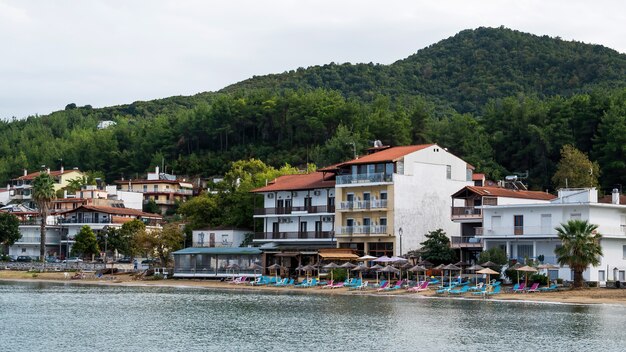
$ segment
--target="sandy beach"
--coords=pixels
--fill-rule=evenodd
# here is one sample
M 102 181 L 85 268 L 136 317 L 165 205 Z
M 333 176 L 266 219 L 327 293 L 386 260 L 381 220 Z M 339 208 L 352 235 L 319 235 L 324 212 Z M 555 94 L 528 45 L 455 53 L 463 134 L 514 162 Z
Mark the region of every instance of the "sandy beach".
M 404 290 L 378 292 L 374 290 L 358 291 L 344 288 L 338 289 L 328 289 L 312 288 L 302 289 L 290 287 L 257 286 L 245 285 L 236 285 L 225 282 L 210 280 L 186 279 L 152 280 L 135 279 L 131 274 L 116 274 L 113 278 L 106 275 L 102 278 L 88 277 L 81 279 L 68 279 L 63 272 L 47 272 L 34 275 L 30 272 L 2 270 L 0 274 L 0 281 L 22 281 L 65 282 L 75 284 L 107 285 L 112 286 L 163 287 L 186 287 L 227 290 L 246 291 L 287 292 L 294 292 L 312 294 L 343 295 L 362 295 L 399 296 L 432 297 L 456 299 L 483 299 L 469 295 L 452 297 L 445 295 L 437 294 L 432 290 L 416 293 L 408 293 Z M 488 300 L 519 301 L 530 301 L 552 303 L 581 304 L 606 304 L 626 306 L 626 289 L 589 288 L 576 290 L 566 289 L 557 292 L 523 293 L 514 294 L 504 292 L 498 295 L 490 296 Z

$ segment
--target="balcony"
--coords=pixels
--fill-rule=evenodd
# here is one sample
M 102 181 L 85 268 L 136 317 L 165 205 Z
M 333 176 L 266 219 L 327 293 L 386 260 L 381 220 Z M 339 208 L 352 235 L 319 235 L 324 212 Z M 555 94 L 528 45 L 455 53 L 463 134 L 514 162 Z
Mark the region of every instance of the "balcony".
M 374 226 L 344 226 L 340 228 L 338 235 L 387 235 L 387 225 L 376 225 Z
M 361 210 L 382 209 L 386 209 L 388 204 L 388 200 L 372 200 L 370 201 L 345 201 L 340 203 L 340 210 Z
M 261 232 L 255 233 L 254 240 L 288 240 L 311 239 L 329 239 L 334 237 L 334 231 L 309 231 L 307 232 Z
M 451 219 L 454 220 L 477 219 L 482 219 L 482 209 L 477 208 L 473 207 L 452 207 Z
M 152 189 L 121 189 L 124 191 L 140 193 L 149 194 L 153 193 L 156 194 L 167 194 L 188 195 L 193 195 L 193 190 L 185 190 L 181 189 L 177 190 L 171 189 L 160 189 L 156 190 Z
M 305 212 L 310 214 L 321 213 L 335 213 L 335 206 L 324 206 L 310 206 L 306 207 L 302 206 L 294 207 L 267 208 L 256 208 L 254 211 L 254 215 L 281 215 L 290 214 L 293 212 Z
M 31 237 L 21 237 L 16 243 L 17 245 L 22 244 L 22 245 L 26 244 L 30 244 L 39 245 L 41 240 L 40 236 L 33 236 Z M 47 234 L 46 239 L 46 245 L 58 245 L 62 242 L 61 241 L 57 233 L 57 236 L 52 236 L 49 234 Z
M 474 249 L 479 250 L 483 248 L 482 238 L 471 237 L 469 236 L 451 236 L 451 248 L 455 248 L 458 249 L 462 248 L 469 249 Z
M 477 227 L 475 228 L 476 232 L 476 236 L 496 236 L 507 237 L 534 236 L 557 237 L 556 232 L 553 227 L 541 226 L 510 226 L 506 227 L 490 227 L 492 228 Z
M 372 174 L 343 175 L 336 177 L 336 185 L 345 185 L 365 183 L 393 183 L 393 176 L 382 173 L 374 173 Z

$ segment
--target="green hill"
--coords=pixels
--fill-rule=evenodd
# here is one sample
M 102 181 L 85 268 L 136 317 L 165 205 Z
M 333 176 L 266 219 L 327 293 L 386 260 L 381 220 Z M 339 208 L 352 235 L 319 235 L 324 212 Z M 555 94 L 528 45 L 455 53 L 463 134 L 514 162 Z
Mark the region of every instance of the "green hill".
M 572 144 L 600 163 L 602 187 L 609 189 L 626 181 L 626 56 L 601 46 L 532 35 L 503 28 L 480 28 L 461 32 L 390 65 L 360 64 L 331 64 L 253 78 L 216 91 L 96 109 L 68 104 L 65 110 L 21 120 L 0 122 L 0 183 L 21 174 L 24 167 L 32 170 L 44 165 L 55 168 L 60 165 L 104 172 L 107 181 L 127 177 L 135 177 L 163 162 L 174 173 L 193 176 L 207 176 L 225 173 L 232 161 L 255 157 L 275 167 L 288 163 L 301 167 L 310 161 L 321 166 L 353 157 L 352 144 L 360 155 L 376 138 L 391 146 L 437 142 L 495 179 L 507 173 L 530 171 L 530 185 L 536 189 L 553 189 L 552 178 L 562 145 Z M 117 125 L 104 129 L 96 128 L 101 120 L 113 120 Z
M 362 64 L 331 64 L 271 75 L 255 77 L 224 88 L 221 92 L 233 92 L 244 89 L 268 88 L 274 90 L 279 89 L 320 88 L 338 90 L 347 97 L 355 97 L 368 102 L 379 94 L 395 96 L 410 95 L 422 95 L 441 104 L 449 103 L 459 112 L 478 112 L 489 99 L 506 97 L 522 93 L 544 97 L 585 92 L 599 88 L 613 88 L 626 86 L 626 56 L 606 47 L 529 34 L 500 27 L 466 30 L 421 50 L 407 58 L 388 65 Z

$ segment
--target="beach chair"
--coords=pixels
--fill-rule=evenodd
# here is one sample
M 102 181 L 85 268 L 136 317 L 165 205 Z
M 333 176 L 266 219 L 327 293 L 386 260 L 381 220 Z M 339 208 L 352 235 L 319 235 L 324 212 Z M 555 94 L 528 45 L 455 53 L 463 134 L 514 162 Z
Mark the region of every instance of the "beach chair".
M 387 286 L 384 290 L 386 291 L 397 290 L 402 288 L 403 280 L 399 280 L 401 281 L 397 281 L 395 285 L 391 286 Z
M 479 282 L 476 286 L 470 287 L 469 291 L 478 291 L 482 290 L 482 289 L 484 285 L 484 283 L 483 282 Z
M 306 279 L 301 282 L 301 283 L 294 285 L 294 287 L 299 288 L 304 288 L 309 286 L 311 281 Z
M 345 286 L 345 282 L 339 282 L 339 283 L 331 285 L 331 289 L 339 288 L 343 288 Z
M 538 292 L 539 283 L 533 283 L 533 285 L 525 291 L 528 293 L 531 293 Z
M 248 283 L 248 278 L 247 276 L 243 276 L 241 280 L 239 282 L 235 282 L 235 284 L 244 284 Z
M 364 290 L 368 288 L 369 281 L 365 281 L 360 285 L 349 289 L 354 290 Z
M 422 286 L 415 291 L 420 292 L 425 291 L 429 289 L 430 282 L 426 281 L 424 282 L 423 282 Z
M 233 281 L 227 282 L 230 284 L 236 284 L 240 283 L 243 278 L 244 277 L 237 277 L 232 280 Z
M 499 286 L 493 286 L 493 290 L 492 291 L 488 291 L 487 290 L 486 295 L 495 295 L 500 293 L 501 291 L 501 286 L 497 285 Z
M 344 283 L 344 286 L 349 287 L 353 287 L 360 286 L 362 283 L 361 279 L 353 279 L 348 283 Z
M 489 292 L 493 290 L 493 288 L 491 285 L 487 284 L 483 286 L 483 287 L 480 291 L 471 293 L 474 295 L 479 295 L 484 296 Z
M 389 285 L 388 281 L 383 281 L 380 286 L 377 290 L 378 291 L 384 291 Z
M 518 285 L 517 288 L 514 287 L 512 292 L 515 293 L 523 293 L 525 288 L 525 283 L 522 283 Z
M 548 287 L 543 287 L 538 289 L 540 293 L 541 292 L 545 292 L 556 291 L 558 287 L 556 284 L 552 284 Z
M 326 285 L 320 287 L 323 289 L 330 288 L 332 288 L 334 281 L 335 280 L 332 280 L 328 281 Z
M 379 284 L 374 285 L 374 287 L 379 288 L 383 286 L 387 281 L 388 280 L 381 280 Z
M 449 294 L 458 295 L 468 292 L 470 287 L 468 285 L 464 285 L 459 289 L 455 289 L 451 290 L 448 292 Z
M 289 279 L 287 278 L 283 278 L 285 279 L 280 280 L 276 283 L 273 285 L 278 287 L 282 286 L 285 286 L 289 281 Z

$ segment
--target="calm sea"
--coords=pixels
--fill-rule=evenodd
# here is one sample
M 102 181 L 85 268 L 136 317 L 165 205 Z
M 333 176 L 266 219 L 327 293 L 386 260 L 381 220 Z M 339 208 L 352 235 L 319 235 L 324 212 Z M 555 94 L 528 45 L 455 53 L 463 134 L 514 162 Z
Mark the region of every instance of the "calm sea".
M 626 351 L 626 309 L 612 306 L 589 306 L 482 301 L 429 299 L 414 297 L 340 296 L 219 291 L 187 288 L 108 287 L 43 283 L 0 283 L 0 350 L 5 351 L 544 351 Z

